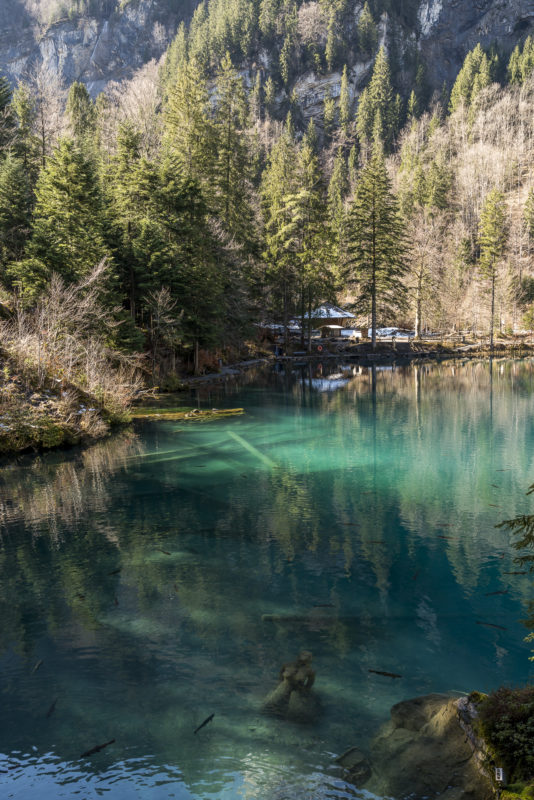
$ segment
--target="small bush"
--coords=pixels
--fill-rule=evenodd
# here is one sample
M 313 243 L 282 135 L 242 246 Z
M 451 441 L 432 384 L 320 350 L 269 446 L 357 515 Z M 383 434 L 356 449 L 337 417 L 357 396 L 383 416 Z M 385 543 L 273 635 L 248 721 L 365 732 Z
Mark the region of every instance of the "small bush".
M 501 761 L 506 771 L 509 781 L 534 781 L 534 686 L 516 689 L 502 687 L 490 694 L 479 706 L 479 716 L 482 735 L 494 753 Z

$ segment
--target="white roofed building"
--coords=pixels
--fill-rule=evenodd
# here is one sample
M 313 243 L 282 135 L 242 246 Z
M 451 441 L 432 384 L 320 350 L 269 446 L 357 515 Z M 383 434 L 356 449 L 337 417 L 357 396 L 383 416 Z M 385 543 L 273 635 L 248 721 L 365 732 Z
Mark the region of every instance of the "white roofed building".
M 321 322 L 325 321 L 325 324 L 342 326 L 348 322 L 346 320 L 355 319 L 355 316 L 351 313 L 329 303 L 324 303 L 316 309 L 312 311 L 309 316 L 308 313 L 304 314 L 304 319 L 306 320 L 310 318 L 315 321 Z M 316 326 L 320 328 L 320 324 Z

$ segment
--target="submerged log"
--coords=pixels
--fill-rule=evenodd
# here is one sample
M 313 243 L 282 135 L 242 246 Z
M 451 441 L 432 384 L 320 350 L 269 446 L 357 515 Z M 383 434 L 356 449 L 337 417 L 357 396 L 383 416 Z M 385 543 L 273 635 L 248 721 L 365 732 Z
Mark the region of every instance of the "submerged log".
M 161 411 L 157 410 L 153 411 L 145 410 L 134 411 L 132 414 L 132 419 L 141 419 L 150 420 L 150 419 L 179 421 L 209 421 L 230 416 L 242 415 L 244 412 L 244 408 L 234 408 L 232 409 L 216 409 L 206 410 L 196 409 L 185 411 Z

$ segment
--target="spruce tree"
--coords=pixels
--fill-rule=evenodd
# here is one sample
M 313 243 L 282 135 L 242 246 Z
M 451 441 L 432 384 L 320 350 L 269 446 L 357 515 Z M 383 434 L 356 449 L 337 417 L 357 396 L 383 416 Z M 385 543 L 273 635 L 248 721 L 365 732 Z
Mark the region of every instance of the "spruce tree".
M 6 266 L 11 262 L 19 260 L 23 257 L 25 247 L 31 228 L 32 197 L 31 185 L 27 169 L 23 160 L 10 152 L 0 163 L 0 283 L 9 285 L 9 278 L 6 282 Z
M 217 104 L 215 114 L 215 127 L 217 155 L 215 165 L 214 181 L 216 206 L 227 232 L 240 243 L 251 247 L 253 235 L 250 196 L 250 161 L 246 136 L 244 130 L 247 114 L 246 98 L 242 80 L 233 67 L 228 52 L 222 62 L 217 78 Z
M 349 191 L 349 177 L 347 163 L 342 148 L 338 148 L 335 156 L 333 169 L 328 188 L 328 217 L 332 235 L 332 248 L 333 260 L 336 267 L 336 277 L 339 278 L 342 266 L 345 261 L 345 201 Z
M 481 214 L 479 226 L 479 239 L 480 251 L 479 270 L 483 279 L 489 281 L 491 301 L 490 320 L 490 348 L 493 352 L 495 304 L 495 295 L 498 264 L 503 255 L 507 240 L 506 212 L 504 195 L 497 189 L 493 189 L 486 197 Z
M 468 53 L 451 91 L 449 109 L 452 113 L 463 104 L 468 108 L 482 89 L 491 84 L 497 67 L 497 60 L 496 56 L 489 58 L 479 43 L 475 48 Z
M 15 123 L 11 103 L 12 95 L 9 83 L 5 77 L 0 74 L 0 157 L 6 152 L 13 143 L 15 128 Z
M 378 136 L 387 152 L 392 146 L 398 122 L 398 111 L 397 102 L 394 98 L 393 94 L 389 64 L 385 50 L 383 46 L 379 51 L 376 59 L 371 80 L 361 96 L 357 116 L 357 132 L 362 145 L 367 145 Z
M 323 127 L 325 139 L 329 141 L 334 131 L 335 117 L 335 102 L 329 90 L 325 94 L 323 102 Z
M 69 122 L 70 132 L 74 140 L 80 147 L 94 143 L 96 131 L 96 112 L 94 104 L 85 85 L 79 82 L 74 82 L 70 88 L 67 101 L 66 112 Z
M 532 187 L 528 194 L 523 214 L 524 221 L 526 226 L 530 241 L 534 241 L 534 190 Z
M 191 61 L 178 74 L 175 82 L 169 89 L 168 101 L 164 110 L 165 126 L 164 138 L 166 147 L 171 154 L 177 157 L 184 169 L 186 175 L 201 185 L 207 198 L 211 198 L 215 155 L 215 137 L 206 82 L 198 65 Z
M 378 313 L 383 318 L 405 304 L 406 288 L 402 280 L 406 272 L 404 227 L 399 214 L 397 202 L 391 190 L 391 186 L 386 170 L 382 149 L 375 145 L 373 156 L 361 171 L 349 213 L 347 234 L 348 240 L 348 265 L 352 268 L 353 278 L 358 282 L 360 294 L 360 305 L 371 313 L 372 347 L 376 348 L 376 332 Z
M 262 177 L 261 196 L 264 225 L 264 248 L 263 257 L 267 265 L 267 282 L 273 292 L 275 311 L 281 312 L 286 326 L 291 312 L 296 272 L 296 261 L 292 252 L 284 251 L 280 231 L 287 222 L 284 214 L 286 197 L 297 190 L 297 152 L 292 121 L 288 116 L 283 132 L 271 150 L 268 163 Z
M 349 90 L 347 65 L 345 65 L 343 70 L 340 87 L 339 110 L 339 120 L 342 132 L 345 137 L 349 137 L 349 130 L 351 115 L 351 103 Z
M 357 28 L 358 42 L 359 49 L 365 56 L 370 57 L 374 54 L 378 43 L 378 31 L 371 12 L 369 6 L 368 2 L 366 2 L 360 15 Z
M 37 111 L 35 102 L 26 83 L 20 83 L 13 95 L 12 105 L 17 127 L 17 132 L 14 144 L 15 151 L 22 161 L 32 182 L 35 182 L 41 164 L 40 143 L 34 132 L 37 119 Z
M 14 264 L 11 270 L 13 278 L 20 282 L 24 290 L 34 293 L 42 287 L 52 272 L 56 272 L 69 282 L 78 280 L 92 270 L 107 254 L 103 236 L 103 204 L 97 177 L 92 163 L 72 140 L 65 139 L 60 142 L 40 174 L 36 189 L 36 201 L 32 236 L 27 248 L 28 260 Z
M 117 139 L 117 153 L 110 163 L 106 183 L 111 222 L 108 237 L 113 251 L 121 286 L 126 297 L 132 321 L 138 321 L 142 310 L 142 298 L 146 293 L 160 288 L 154 284 L 148 265 L 150 257 L 146 247 L 154 246 L 154 242 L 150 243 L 149 226 L 154 217 L 153 200 L 157 181 L 154 168 L 141 158 L 140 145 L 142 137 L 131 123 L 123 123 L 119 128 Z

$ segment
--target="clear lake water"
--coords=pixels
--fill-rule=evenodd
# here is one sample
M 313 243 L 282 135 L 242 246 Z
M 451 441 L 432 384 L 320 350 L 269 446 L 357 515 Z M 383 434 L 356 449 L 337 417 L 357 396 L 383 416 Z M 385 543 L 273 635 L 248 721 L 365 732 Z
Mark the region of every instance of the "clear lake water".
M 460 693 L 528 682 L 533 670 L 523 620 L 532 591 L 531 575 L 518 575 L 509 533 L 494 526 L 504 519 L 533 510 L 525 491 L 534 480 L 534 363 L 531 359 L 457 362 L 368 369 L 344 363 L 259 370 L 221 385 L 192 391 L 191 400 L 202 408 L 244 407 L 246 414 L 201 424 L 150 419 L 89 448 L 4 460 L 0 467 L 0 797 L 5 798 L 77 798 L 211 800 L 319 800 L 370 796 L 346 782 L 334 759 L 352 745 L 369 752 L 372 739 L 396 702 L 432 692 Z M 261 703 L 277 683 L 279 668 L 304 649 L 312 651 L 320 710 L 316 719 L 303 724 L 264 713 Z M 85 758 L 81 754 L 112 739 L 114 743 Z M 214 718 L 195 734 L 195 729 L 212 713 Z M 166 403 L 188 404 L 183 395 Z M 376 672 L 401 674 L 395 680 Z

